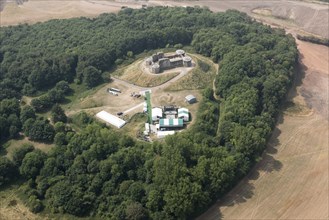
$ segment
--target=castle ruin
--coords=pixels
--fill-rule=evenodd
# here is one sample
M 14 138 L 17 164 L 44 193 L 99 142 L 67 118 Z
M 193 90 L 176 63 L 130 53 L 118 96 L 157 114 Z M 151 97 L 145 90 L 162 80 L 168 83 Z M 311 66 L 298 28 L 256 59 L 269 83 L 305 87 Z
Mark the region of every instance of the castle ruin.
M 159 52 L 155 54 L 146 59 L 146 66 L 149 66 L 151 72 L 157 74 L 164 71 L 165 70 L 174 68 L 179 67 L 191 67 L 192 65 L 192 61 L 191 57 L 185 55 L 185 51 L 183 50 L 178 50 L 174 53 L 167 53 Z

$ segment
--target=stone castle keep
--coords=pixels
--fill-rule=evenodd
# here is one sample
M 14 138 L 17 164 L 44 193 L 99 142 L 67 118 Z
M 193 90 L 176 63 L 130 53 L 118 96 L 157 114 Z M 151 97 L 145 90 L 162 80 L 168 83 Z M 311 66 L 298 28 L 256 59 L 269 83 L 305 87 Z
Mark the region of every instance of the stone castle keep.
M 146 59 L 146 66 L 149 66 L 151 72 L 157 74 L 165 70 L 178 67 L 191 67 L 192 65 L 192 61 L 191 57 L 185 55 L 185 51 L 183 50 L 178 50 L 174 53 L 167 53 L 159 52 Z

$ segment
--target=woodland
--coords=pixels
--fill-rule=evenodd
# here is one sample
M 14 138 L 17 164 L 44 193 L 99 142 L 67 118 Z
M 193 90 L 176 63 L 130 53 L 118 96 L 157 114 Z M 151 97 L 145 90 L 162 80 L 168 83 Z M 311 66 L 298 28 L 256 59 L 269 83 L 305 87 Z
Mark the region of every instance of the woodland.
M 95 18 L 76 18 L 50 21 L 31 25 L 22 25 L 0 28 L 0 138 L 2 146 L 6 141 L 24 135 L 31 140 L 56 144 L 47 154 L 27 143 L 15 150 L 10 157 L 4 155 L 0 156 L 0 187 L 19 181 L 22 199 L 31 211 L 43 215 L 51 214 L 56 216 L 67 214 L 82 217 L 116 219 L 189 219 L 197 216 L 235 185 L 259 159 L 275 125 L 278 111 L 292 82 L 298 55 L 294 38 L 280 29 L 273 29 L 255 21 L 243 13 L 232 10 L 222 13 L 214 13 L 205 8 L 195 7 L 179 8 L 156 7 L 138 10 L 127 8 L 116 14 L 103 14 Z M 191 46 L 196 52 L 210 58 L 220 65 L 215 79 L 215 91 L 211 85 L 202 91 L 203 95 L 195 122 L 189 130 L 167 137 L 164 141 L 142 142 L 96 121 L 84 112 L 68 117 L 61 106 L 68 94 L 72 93 L 70 86 L 74 84 L 83 84 L 89 89 L 110 80 L 108 72 L 136 54 L 159 48 L 172 47 L 176 45 Z M 21 101 L 23 96 L 33 97 L 31 103 L 27 104 Z M 42 115 L 50 111 L 50 120 Z M 79 126 L 79 130 L 73 129 L 72 125 Z

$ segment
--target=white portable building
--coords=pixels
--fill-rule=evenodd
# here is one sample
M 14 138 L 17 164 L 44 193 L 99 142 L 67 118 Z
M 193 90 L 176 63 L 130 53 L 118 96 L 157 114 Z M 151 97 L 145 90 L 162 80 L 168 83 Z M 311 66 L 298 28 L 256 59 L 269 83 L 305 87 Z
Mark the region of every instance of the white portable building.
M 196 97 L 192 95 L 189 95 L 185 97 L 185 100 L 190 104 L 197 102 L 196 101 Z
M 181 118 L 185 121 L 189 121 L 189 110 L 186 108 L 179 108 L 178 111 L 178 118 Z

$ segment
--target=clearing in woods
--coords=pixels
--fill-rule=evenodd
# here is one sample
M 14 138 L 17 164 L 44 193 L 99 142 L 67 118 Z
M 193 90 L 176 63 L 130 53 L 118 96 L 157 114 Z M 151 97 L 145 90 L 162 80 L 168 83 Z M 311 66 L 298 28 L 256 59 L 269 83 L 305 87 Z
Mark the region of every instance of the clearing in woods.
M 144 59 L 141 59 L 136 61 L 123 70 L 123 72 L 120 68 L 119 70 L 111 74 L 111 76 L 117 77 L 117 78 L 142 87 L 153 87 L 158 86 L 172 79 L 180 74 L 179 68 L 175 68 L 171 70 L 168 70 L 164 72 L 159 74 L 155 74 L 151 73 L 145 65 Z
M 295 83 L 295 88 L 290 93 L 287 110 L 280 116 L 278 124 L 274 131 L 268 147 L 264 153 L 262 161 L 256 165 L 252 172 L 237 185 L 234 189 L 202 215 L 199 219 L 302 219 L 328 219 L 328 96 L 328 47 L 297 41 L 302 66 Z M 149 1 L 148 5 L 191 6 L 196 5 L 207 6 L 214 11 L 224 11 L 228 9 L 236 9 L 269 23 L 284 27 L 291 33 L 305 31 L 329 38 L 328 21 L 328 5 L 314 4 L 298 1 L 267 1 L 223 0 L 221 1 L 183 1 L 179 2 L 163 1 Z M 129 2 L 119 3 L 96 1 L 98 2 L 76 1 L 30 1 L 18 6 L 9 3 L 1 13 L 1 25 L 12 25 L 24 22 L 33 23 L 54 18 L 63 18 L 83 16 L 93 16 L 105 12 L 118 12 L 123 4 L 132 7 L 139 7 L 140 2 L 133 6 Z M 13 195 L 10 190 L 0 191 L 0 219 L 36 219 L 37 217 L 31 213 L 20 203 L 18 207 L 8 204 Z M 163 88 L 159 87 L 154 92 L 162 93 L 153 101 L 153 105 L 160 105 L 169 101 L 177 102 L 184 98 L 188 93 L 196 92 L 196 97 L 201 97 L 196 91 L 185 91 L 178 94 L 163 92 Z M 288 30 L 283 21 L 273 20 L 271 16 L 284 17 L 294 20 Z M 124 87 L 131 91 L 141 89 L 115 80 L 112 85 Z M 258 15 L 252 13 L 252 9 L 259 8 Z M 260 13 L 267 13 L 266 16 L 261 17 Z M 118 104 L 120 110 L 120 102 L 110 100 Z M 82 101 L 81 105 L 88 105 L 88 103 Z M 193 105 L 194 111 L 197 109 L 197 105 Z

